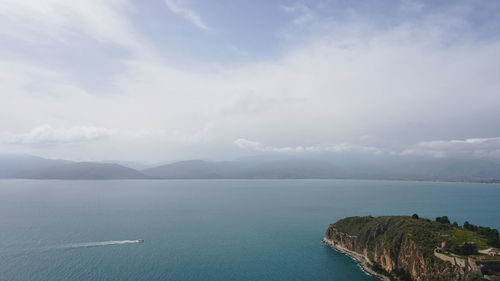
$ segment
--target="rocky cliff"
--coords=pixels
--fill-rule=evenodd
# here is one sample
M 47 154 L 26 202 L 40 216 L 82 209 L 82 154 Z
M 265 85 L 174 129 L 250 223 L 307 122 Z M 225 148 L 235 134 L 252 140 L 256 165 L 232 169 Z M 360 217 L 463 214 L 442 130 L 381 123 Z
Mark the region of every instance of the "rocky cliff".
M 390 217 L 354 217 L 343 219 L 329 226 L 325 234 L 324 242 L 337 249 L 354 257 L 369 270 L 388 276 L 390 280 L 415 280 L 419 281 L 436 280 L 484 280 L 480 272 L 473 272 L 467 268 L 440 259 L 433 254 L 443 241 L 451 240 L 454 226 L 428 220 L 402 216 L 392 216 Z

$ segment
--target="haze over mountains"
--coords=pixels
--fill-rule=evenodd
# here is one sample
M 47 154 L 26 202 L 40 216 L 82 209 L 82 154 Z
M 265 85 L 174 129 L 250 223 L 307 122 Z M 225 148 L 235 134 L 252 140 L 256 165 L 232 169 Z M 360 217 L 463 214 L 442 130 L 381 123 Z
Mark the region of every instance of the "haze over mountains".
M 500 163 L 495 161 L 475 159 L 463 159 L 399 157 L 375 156 L 371 158 L 358 159 L 351 157 L 346 159 L 327 155 L 318 155 L 309 157 L 289 156 L 260 156 L 241 158 L 231 161 L 221 161 L 217 162 L 197 160 L 180 161 L 145 169 L 136 169 L 115 163 L 91 162 L 78 162 L 63 160 L 48 159 L 27 155 L 0 155 L 0 178 L 37 179 L 95 180 L 102 179 L 335 179 L 381 179 L 404 180 L 428 180 L 482 182 L 500 182 Z M 138 166 L 132 162 L 123 162 Z
M 27 155 L 0 155 L 0 178 L 14 178 L 37 179 L 134 179 L 147 178 L 142 173 L 136 170 L 113 163 L 87 162 L 76 162 L 64 160 L 58 160 L 48 159 Z

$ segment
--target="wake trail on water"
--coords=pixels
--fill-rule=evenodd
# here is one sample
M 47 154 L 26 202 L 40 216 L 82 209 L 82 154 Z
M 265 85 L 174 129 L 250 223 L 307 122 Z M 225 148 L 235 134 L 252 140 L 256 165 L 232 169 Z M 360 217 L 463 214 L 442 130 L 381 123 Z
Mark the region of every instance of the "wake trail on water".
M 137 243 L 141 243 L 141 241 L 139 240 L 121 240 L 117 241 L 110 241 L 94 242 L 74 243 L 61 245 L 56 248 L 63 248 L 61 249 L 69 248 L 73 248 L 92 247 L 105 246 L 112 245 L 133 244 Z
M 0 258 L 2 258 L 2 254 L 7 254 L 12 256 L 10 257 L 17 257 L 31 255 L 38 252 L 39 253 L 56 250 L 70 249 L 92 247 L 105 246 L 112 245 L 135 244 L 144 242 L 144 240 L 118 240 L 114 241 L 89 242 L 79 243 L 74 243 L 43 247 L 39 248 L 35 248 L 25 249 L 10 251 L 0 251 Z

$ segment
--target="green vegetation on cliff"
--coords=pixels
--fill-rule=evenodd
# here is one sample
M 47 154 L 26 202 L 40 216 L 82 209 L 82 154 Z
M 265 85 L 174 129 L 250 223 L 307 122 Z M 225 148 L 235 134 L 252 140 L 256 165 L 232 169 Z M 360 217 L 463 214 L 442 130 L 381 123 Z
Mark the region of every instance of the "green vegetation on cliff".
M 459 246 L 465 243 L 473 243 L 480 249 L 485 249 L 491 247 L 498 247 L 499 238 L 497 229 L 482 227 L 471 225 L 467 221 L 463 228 L 449 223 L 447 217 L 439 217 L 434 221 L 416 216 L 391 216 L 373 217 L 369 216 L 367 217 L 351 217 L 339 220 L 332 226 L 339 231 L 353 236 L 357 236 L 361 243 L 373 250 L 377 243 L 383 241 L 386 246 L 390 248 L 404 238 L 409 238 L 416 243 L 424 257 L 431 257 L 437 247 L 440 247 L 442 242 L 446 242 L 449 248 Z
M 360 242 L 365 245 L 371 250 L 374 250 L 379 241 L 383 243 L 388 249 L 397 247 L 401 240 L 406 237 L 411 238 L 419 247 L 424 257 L 429 257 L 433 255 L 434 250 L 443 240 L 443 236 L 453 228 L 449 225 L 431 221 L 424 219 L 415 219 L 411 217 L 403 216 L 386 216 L 382 217 L 351 217 L 340 220 L 333 225 L 338 231 L 351 235 L 357 236 Z
M 466 222 L 462 228 L 456 223 L 451 224 L 447 216 L 438 217 L 433 221 L 414 214 L 413 216 L 351 217 L 339 220 L 328 228 L 324 239 L 334 246 L 353 251 L 366 257 L 370 262 L 373 270 L 377 272 L 386 272 L 392 280 L 468 280 L 483 280 L 482 276 L 490 275 L 500 269 L 500 256 L 494 256 L 500 242 L 498 230 L 487 227 L 476 226 Z

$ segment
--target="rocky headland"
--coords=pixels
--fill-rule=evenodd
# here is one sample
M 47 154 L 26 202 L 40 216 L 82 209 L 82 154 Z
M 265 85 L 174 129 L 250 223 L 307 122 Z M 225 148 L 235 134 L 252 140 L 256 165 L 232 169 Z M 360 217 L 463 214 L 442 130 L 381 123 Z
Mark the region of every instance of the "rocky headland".
M 500 280 L 500 240 L 497 229 L 472 225 L 467 222 L 462 227 L 455 223 L 451 224 L 447 217 L 440 217 L 433 221 L 415 216 L 351 217 L 340 220 L 328 227 L 323 242 L 340 252 L 348 255 L 355 259 L 367 273 L 377 276 L 382 280 L 413 280 L 418 281 L 443 280 Z

